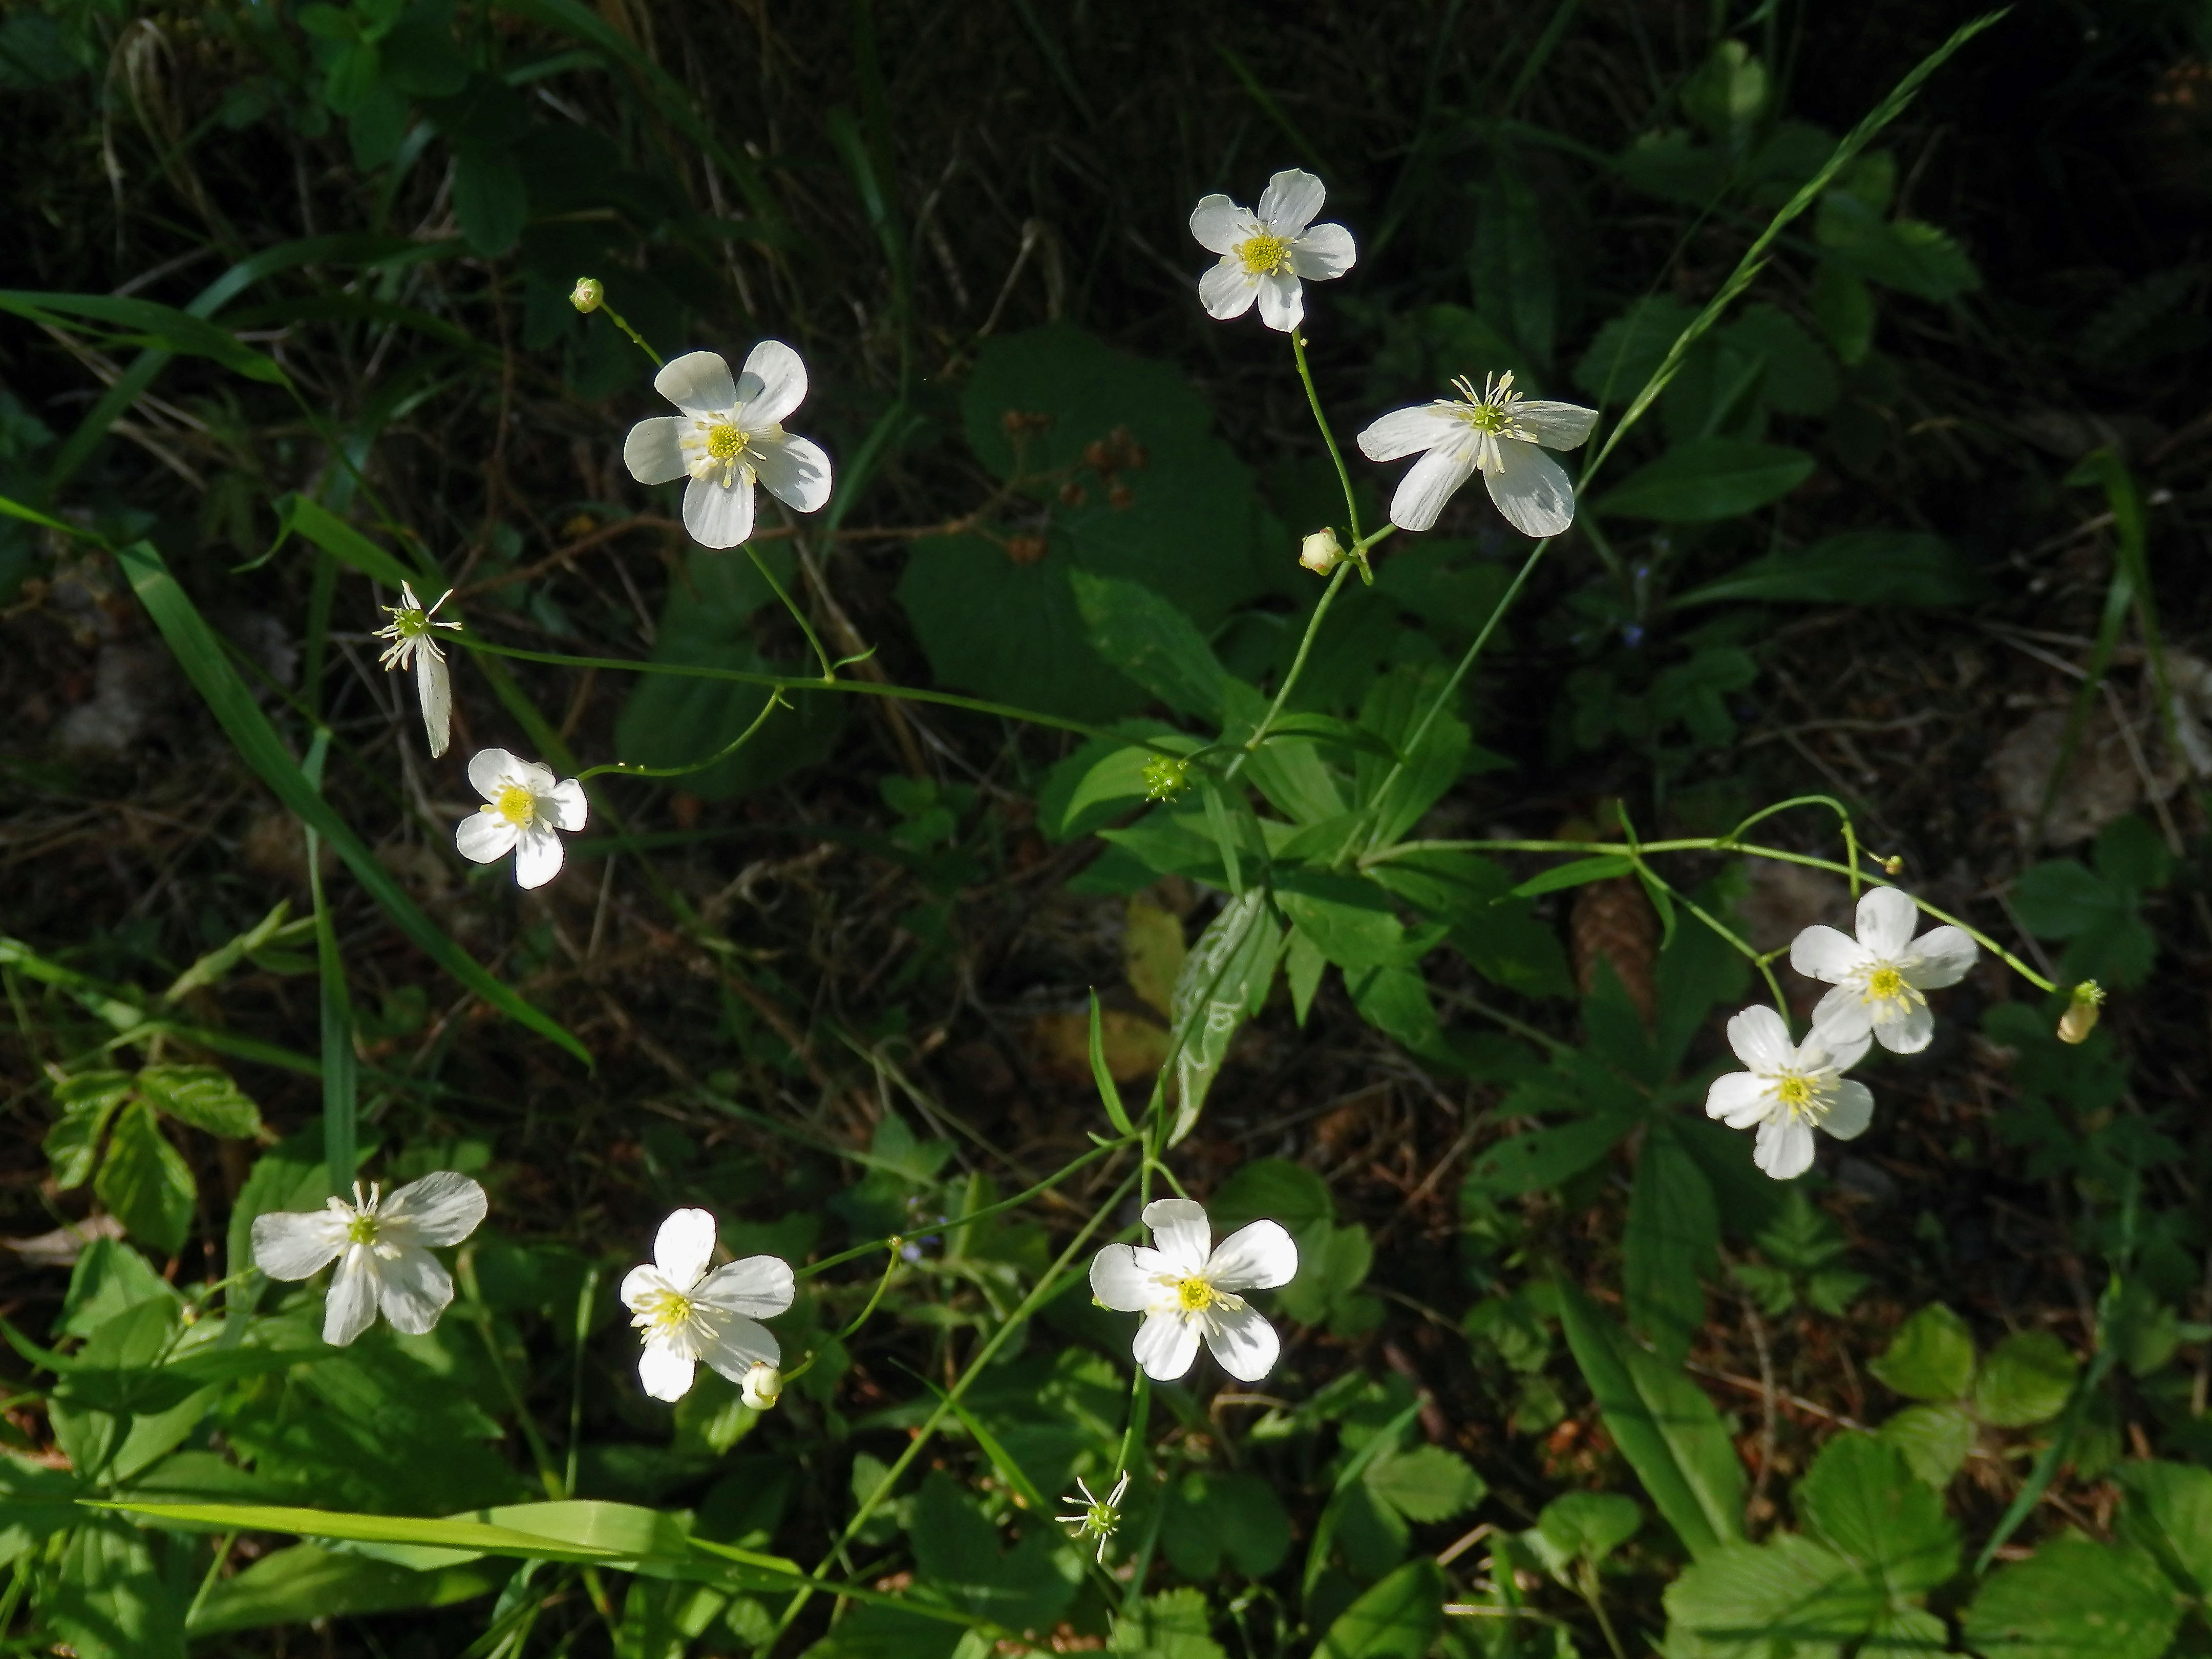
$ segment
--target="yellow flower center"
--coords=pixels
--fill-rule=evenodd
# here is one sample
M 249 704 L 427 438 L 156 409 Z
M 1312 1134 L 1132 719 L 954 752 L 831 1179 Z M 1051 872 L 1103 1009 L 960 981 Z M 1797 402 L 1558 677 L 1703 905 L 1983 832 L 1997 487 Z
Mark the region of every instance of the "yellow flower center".
M 492 810 L 518 829 L 526 829 L 532 823 L 535 814 L 534 799 L 529 789 L 519 784 L 510 783 L 502 787 L 492 805 Z
M 706 446 L 708 455 L 718 462 L 727 462 L 742 453 L 747 447 L 747 436 L 733 424 L 726 422 L 716 425 L 708 434 Z
M 1213 1305 L 1218 1299 L 1218 1294 L 1210 1283 L 1201 1277 L 1193 1274 L 1178 1281 L 1176 1286 L 1177 1297 L 1181 1310 L 1187 1314 L 1201 1312 Z
M 1779 1105 L 1792 1119 L 1817 1123 L 1825 1114 L 1825 1108 L 1819 1097 L 1813 1080 L 1799 1073 L 1789 1073 L 1779 1077 L 1775 1083 L 1775 1097 Z
M 377 1233 L 377 1223 L 374 1214 L 356 1214 L 349 1222 L 347 1228 L 347 1237 L 349 1243 L 363 1245 L 374 1244 Z
M 1486 382 L 1480 392 L 1467 377 L 1456 377 L 1452 384 L 1462 392 L 1465 402 L 1451 408 L 1451 412 L 1477 431 L 1492 436 L 1509 436 L 1525 440 L 1528 434 L 1518 428 L 1512 406 L 1522 398 L 1512 388 L 1513 376 L 1510 371 Z
M 1289 240 L 1262 233 L 1237 245 L 1236 252 L 1246 274 L 1255 276 L 1282 273 L 1291 266 Z
M 1875 969 L 1868 977 L 1865 995 L 1866 1000 L 1873 1001 L 1905 1000 L 1910 999 L 1911 988 L 1897 969 L 1886 964 Z
M 693 1305 L 690 1298 L 672 1290 L 663 1290 L 649 1293 L 637 1310 L 635 1323 L 663 1334 L 678 1330 L 692 1318 Z

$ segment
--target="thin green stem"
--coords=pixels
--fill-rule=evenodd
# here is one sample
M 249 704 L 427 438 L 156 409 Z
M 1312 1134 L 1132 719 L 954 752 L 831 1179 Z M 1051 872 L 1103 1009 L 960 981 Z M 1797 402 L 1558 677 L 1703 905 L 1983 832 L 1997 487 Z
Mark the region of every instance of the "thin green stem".
M 733 755 L 752 738 L 778 707 L 788 708 L 780 689 L 773 690 L 755 718 L 737 738 L 715 754 L 701 762 L 673 767 L 656 768 L 617 762 L 605 763 L 585 769 L 576 775 L 579 781 L 609 774 L 629 777 L 663 778 L 679 776 L 707 769 Z
M 623 315 L 603 298 L 596 309 L 604 314 L 644 353 L 657 368 L 665 367 L 665 361 Z
M 835 680 L 835 671 L 830 656 L 811 623 L 785 589 L 754 544 L 748 540 L 746 550 L 756 568 L 800 629 L 823 669 L 822 678 L 825 681 Z
M 1318 428 L 1338 475 L 1345 497 L 1348 525 L 1353 545 L 1352 556 L 1358 559 L 1364 577 L 1371 582 L 1371 574 L 1368 573 L 1363 550 L 1356 497 L 1347 467 L 1322 408 L 1305 353 L 1305 343 L 1301 328 L 1290 331 L 1295 363 Z
M 1253 733 L 1222 774 L 1224 780 L 1234 777 L 1246 761 L 1265 740 L 1301 677 L 1313 646 L 1325 618 L 1351 568 L 1348 562 L 1338 566 L 1307 624 L 1290 667 L 1273 701 Z
M 842 1344 L 858 1332 L 879 1304 L 902 1260 L 899 1251 L 903 1240 L 894 1238 L 884 1270 L 872 1293 L 860 1311 L 831 1341 Z M 785 1373 L 783 1380 L 786 1386 L 805 1374 L 818 1360 L 828 1346 L 826 1343 L 823 1348 L 814 1351 L 798 1366 Z

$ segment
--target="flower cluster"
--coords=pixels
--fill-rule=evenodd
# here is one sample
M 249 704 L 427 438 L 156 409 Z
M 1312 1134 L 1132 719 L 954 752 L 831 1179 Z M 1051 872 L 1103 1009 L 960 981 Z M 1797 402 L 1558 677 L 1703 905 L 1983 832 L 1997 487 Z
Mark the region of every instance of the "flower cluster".
M 1956 984 L 1973 967 L 1978 949 L 1964 929 L 1947 924 L 1917 935 L 1920 907 L 1898 888 L 1877 887 L 1866 893 L 1857 907 L 1855 937 L 1821 924 L 1804 928 L 1792 944 L 1790 961 L 1797 972 L 1832 986 L 1814 1009 L 1812 1030 L 1802 1044 L 1793 1043 L 1783 1016 L 1764 1006 L 1749 1007 L 1732 1018 L 1727 1029 L 1730 1046 L 1748 1069 L 1716 1079 L 1708 1093 L 1706 1113 L 1735 1128 L 1756 1128 L 1754 1162 L 1773 1179 L 1794 1179 L 1812 1165 L 1816 1127 L 1841 1140 L 1856 1138 L 1870 1122 L 1874 1099 L 1866 1086 L 1844 1076 L 1876 1042 L 1894 1053 L 1911 1054 L 1927 1048 L 1934 1025 L 1925 992 Z

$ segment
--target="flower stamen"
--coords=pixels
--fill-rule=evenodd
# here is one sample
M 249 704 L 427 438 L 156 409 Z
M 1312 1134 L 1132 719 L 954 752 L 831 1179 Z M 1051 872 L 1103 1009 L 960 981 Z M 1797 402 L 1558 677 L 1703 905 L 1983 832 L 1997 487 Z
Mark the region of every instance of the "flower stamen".
M 1291 269 L 1291 244 L 1289 239 L 1262 233 L 1236 245 L 1236 253 L 1245 273 L 1251 276 L 1279 275 Z
M 500 816 L 519 830 L 528 828 L 535 817 L 535 801 L 529 789 L 520 784 L 508 783 L 502 787 L 495 800 L 482 810 Z
M 1179 1307 L 1184 1314 L 1200 1313 L 1212 1307 L 1222 1298 L 1211 1284 L 1203 1277 L 1194 1274 L 1176 1281 L 1176 1288 Z

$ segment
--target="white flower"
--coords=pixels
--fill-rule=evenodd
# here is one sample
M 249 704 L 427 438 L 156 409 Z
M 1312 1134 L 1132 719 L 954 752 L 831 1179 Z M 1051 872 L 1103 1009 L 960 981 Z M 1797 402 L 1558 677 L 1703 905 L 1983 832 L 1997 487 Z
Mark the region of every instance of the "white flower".
M 700 1359 L 729 1380 L 744 1385 L 756 1365 L 772 1367 L 780 1363 L 780 1347 L 775 1336 L 757 1322 L 787 1311 L 793 1300 L 795 1278 L 788 1264 L 768 1255 L 749 1257 L 707 1272 L 717 1238 L 715 1221 L 704 1209 L 676 1210 L 660 1226 L 654 1245 L 655 1263 L 635 1267 L 623 1281 L 620 1294 L 644 1338 L 639 1372 L 646 1393 L 665 1402 L 678 1401 L 690 1389 Z
M 383 607 L 393 620 L 373 636 L 391 641 L 379 659 L 387 672 L 412 664 L 416 670 L 418 696 L 432 758 L 441 757 L 450 744 L 452 702 L 449 672 L 445 657 L 432 629 L 438 628 L 459 630 L 459 623 L 437 618 L 435 613 L 452 595 L 450 588 L 426 610 L 414 594 L 410 584 L 403 581 L 400 605 Z
M 782 1374 L 776 1365 L 764 1362 L 756 1362 L 746 1371 L 740 1385 L 742 1402 L 755 1412 L 763 1412 L 774 1407 L 779 1400 L 783 1386 Z
M 1125 1469 L 1107 1498 L 1101 1499 L 1092 1493 L 1084 1479 L 1077 1478 L 1080 1496 L 1065 1495 L 1062 1501 L 1079 1506 L 1076 1513 L 1056 1516 L 1059 1522 L 1078 1528 L 1078 1536 L 1094 1536 L 1098 1540 L 1097 1559 L 1102 1566 L 1108 1540 L 1118 1528 L 1121 1516 L 1119 1506 L 1129 1484 L 1130 1475 Z
M 1200 281 L 1199 295 L 1209 314 L 1224 321 L 1241 316 L 1257 300 L 1262 321 L 1270 328 L 1286 332 L 1296 328 L 1303 318 L 1302 280 L 1322 281 L 1338 277 L 1354 264 L 1357 252 L 1351 234 L 1338 223 L 1311 224 L 1325 201 L 1325 188 L 1316 176 L 1292 168 L 1273 174 L 1254 213 L 1218 193 L 1203 197 L 1191 215 L 1190 229 L 1201 246 L 1222 258 Z
M 1586 441 L 1597 416 L 1594 410 L 1562 403 L 1524 400 L 1513 389 L 1510 372 L 1488 380 L 1480 394 L 1464 376 L 1454 381 L 1465 400 L 1441 400 L 1397 410 L 1378 419 L 1358 434 L 1358 447 L 1368 458 L 1379 463 L 1426 451 L 1400 483 L 1389 509 L 1392 523 L 1410 532 L 1431 529 L 1445 502 L 1479 469 L 1498 509 L 1523 534 L 1540 538 L 1559 535 L 1571 525 L 1575 508 L 1574 490 L 1564 471 L 1539 448 L 1572 449 Z
M 1277 1287 L 1292 1280 L 1298 1268 L 1296 1247 L 1282 1226 L 1270 1220 L 1254 1221 L 1212 1249 L 1210 1224 L 1203 1206 L 1192 1200 L 1170 1198 L 1146 1205 L 1141 1219 L 1154 1232 L 1156 1249 L 1109 1243 L 1095 1256 L 1089 1275 L 1095 1297 L 1109 1310 L 1147 1315 L 1133 1341 L 1134 1358 L 1154 1381 L 1172 1381 L 1183 1376 L 1194 1363 L 1201 1337 L 1218 1362 L 1234 1377 L 1250 1383 L 1264 1377 L 1275 1364 L 1280 1345 L 1273 1327 L 1236 1291 Z
M 671 361 L 655 375 L 654 388 L 683 410 L 682 416 L 645 419 L 633 428 L 625 441 L 624 459 L 635 478 L 652 485 L 689 476 L 683 507 L 684 523 L 690 535 L 703 546 L 723 549 L 741 544 L 753 533 L 755 481 L 792 507 L 811 513 L 826 505 L 831 492 L 831 463 L 812 441 L 785 433 L 780 422 L 802 403 L 807 390 L 807 374 L 799 354 L 779 341 L 757 343 L 734 383 L 725 359 L 711 352 L 696 351 Z
M 398 1188 L 386 1200 L 373 1185 L 366 1196 L 356 1182 L 352 1205 L 333 1196 L 321 1212 L 265 1213 L 254 1218 L 251 1234 L 253 1263 L 270 1279 L 304 1280 L 336 1259 L 338 1262 L 327 1297 L 324 1337 L 331 1346 L 347 1346 L 372 1324 L 380 1306 L 395 1328 L 411 1335 L 431 1330 L 455 1293 L 451 1279 L 429 1249 L 461 1242 L 477 1228 L 488 1211 L 485 1192 L 476 1181 L 451 1171 L 439 1171 Z
M 538 763 L 525 761 L 503 750 L 492 749 L 477 752 L 468 765 L 469 781 L 488 803 L 457 827 L 457 849 L 473 862 L 492 863 L 514 849 L 517 884 L 526 890 L 543 885 L 557 874 L 563 862 L 563 848 L 556 830 L 578 831 L 586 826 L 588 808 L 580 781 L 556 781 L 552 770 Z
M 1797 972 L 1834 986 L 1814 1009 L 1814 1024 L 1832 1042 L 1873 1038 L 1892 1052 L 1918 1053 L 1931 1041 L 1933 1021 L 1923 991 L 1954 985 L 1972 968 L 1979 954 L 1973 939 L 1960 927 L 1945 924 L 1914 938 L 1919 911 L 1911 897 L 1896 888 L 1875 887 L 1864 893 L 1856 909 L 1856 939 L 1826 925 L 1809 926 L 1796 937 L 1791 947 L 1791 965 Z
M 1802 1047 L 1791 1044 L 1786 1024 L 1776 1011 L 1762 1006 L 1747 1008 L 1731 1018 L 1726 1030 L 1732 1048 L 1750 1070 L 1721 1076 L 1710 1086 L 1706 1113 L 1735 1128 L 1758 1127 L 1753 1162 L 1773 1179 L 1793 1179 L 1811 1166 L 1815 1127 L 1839 1139 L 1855 1139 L 1869 1126 L 1873 1099 L 1866 1086 L 1840 1075 L 1867 1053 L 1867 1036 L 1846 1042 L 1816 1027 Z

